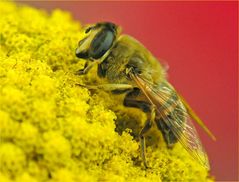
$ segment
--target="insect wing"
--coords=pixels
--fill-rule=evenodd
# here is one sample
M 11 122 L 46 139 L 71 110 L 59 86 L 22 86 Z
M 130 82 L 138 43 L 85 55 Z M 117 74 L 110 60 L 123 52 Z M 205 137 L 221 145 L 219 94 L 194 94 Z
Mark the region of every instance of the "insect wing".
M 182 107 L 175 108 L 177 113 L 181 113 L 181 118 L 180 115 L 174 112 L 170 113 L 172 117 L 168 117 L 162 110 L 167 110 L 165 103 L 169 102 L 173 103 L 174 101 L 170 93 L 174 92 L 177 93 L 171 85 L 167 83 L 165 83 L 167 86 L 160 88 L 153 83 L 140 76 L 136 75 L 132 73 L 131 75 L 132 79 L 136 82 L 137 85 L 145 95 L 151 104 L 155 106 L 158 113 L 165 123 L 170 129 L 182 145 L 189 153 L 189 154 L 201 164 L 208 169 L 210 168 L 207 155 L 202 145 L 196 130 L 192 122 L 192 118 L 190 116 L 182 103 Z M 186 121 L 182 121 L 183 118 Z M 177 129 L 181 127 L 181 130 Z

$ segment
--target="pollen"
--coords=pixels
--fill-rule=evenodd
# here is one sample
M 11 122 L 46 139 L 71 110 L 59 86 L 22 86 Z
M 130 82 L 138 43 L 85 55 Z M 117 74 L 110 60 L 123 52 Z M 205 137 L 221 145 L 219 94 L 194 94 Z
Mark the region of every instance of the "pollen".
M 141 159 L 138 138 L 138 134 L 146 118 L 145 114 L 136 109 L 123 107 L 121 95 L 116 99 L 112 94 L 101 91 L 91 91 L 77 85 L 80 84 L 96 84 L 97 79 L 93 71 L 86 76 L 81 77 L 73 73 L 83 68 L 84 60 L 77 59 L 74 52 L 81 34 L 81 24 L 72 18 L 70 13 L 57 9 L 50 13 L 24 5 L 3 1 L 0 5 L 0 46 L 0 172 L 0 182 L 24 181 L 35 182 L 39 181 L 58 182 L 130 181 L 213 181 L 209 176 L 208 171 L 193 160 L 180 144 L 176 144 L 174 148 L 169 150 L 166 146 L 159 131 L 155 128 L 147 137 L 147 161 L 150 168 L 145 170 Z

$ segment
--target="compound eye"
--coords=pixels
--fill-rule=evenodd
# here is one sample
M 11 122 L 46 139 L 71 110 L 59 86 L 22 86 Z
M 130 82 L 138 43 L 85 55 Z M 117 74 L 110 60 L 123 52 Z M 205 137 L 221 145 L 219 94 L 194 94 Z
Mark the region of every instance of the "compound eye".
M 95 59 L 99 59 L 101 57 L 109 50 L 112 45 L 115 38 L 114 34 L 111 30 L 105 29 L 98 33 L 94 39 L 91 44 L 89 53 L 91 57 Z
M 82 46 L 85 47 L 83 45 L 86 40 L 86 38 L 84 39 L 80 41 L 79 40 L 78 46 L 75 51 L 76 56 L 79 58 L 88 59 L 89 58 L 88 51 L 81 48 Z

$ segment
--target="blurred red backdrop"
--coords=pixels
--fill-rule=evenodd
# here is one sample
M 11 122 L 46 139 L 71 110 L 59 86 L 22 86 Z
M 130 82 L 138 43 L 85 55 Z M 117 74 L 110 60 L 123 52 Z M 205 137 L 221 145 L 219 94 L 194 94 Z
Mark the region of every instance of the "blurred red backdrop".
M 238 99 L 237 95 L 238 81 L 237 73 L 238 69 L 237 61 L 238 51 L 237 43 L 238 39 L 237 31 L 238 27 L 238 2 L 168 2 L 164 1 L 160 2 L 99 2 L 25 2 L 27 3 L 48 10 L 58 8 L 71 11 L 75 19 L 79 20 L 83 23 L 93 23 L 101 21 L 111 21 L 122 26 L 125 33 L 129 34 L 141 41 L 156 57 L 161 58 L 169 65 L 169 79 L 184 96 L 195 110 L 217 137 L 217 141 L 213 142 L 201 129 L 197 127 L 203 143 L 209 155 L 212 171 L 218 181 L 237 181 L 238 177 L 238 113 L 237 103 Z

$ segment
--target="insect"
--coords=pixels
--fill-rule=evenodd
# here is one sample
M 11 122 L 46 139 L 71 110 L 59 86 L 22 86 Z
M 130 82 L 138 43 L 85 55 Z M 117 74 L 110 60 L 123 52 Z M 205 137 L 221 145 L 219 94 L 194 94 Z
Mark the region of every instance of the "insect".
M 199 118 L 184 99 L 166 79 L 166 71 L 157 59 L 139 42 L 130 36 L 121 34 L 121 28 L 113 23 L 107 22 L 102 22 L 83 28 L 84 36 L 79 42 L 75 52 L 77 57 L 87 60 L 84 68 L 78 71 L 77 74 L 82 75 L 87 74 L 90 69 L 95 65 L 99 67 L 97 73 L 99 77 L 107 81 L 107 84 L 85 86 L 90 89 L 103 89 L 109 91 L 113 91 L 116 93 L 125 93 L 124 103 L 123 101 L 124 106 L 138 108 L 147 114 L 147 119 L 139 134 L 142 160 L 146 169 L 148 165 L 146 161 L 146 152 L 145 135 L 150 129 L 154 121 L 158 128 L 162 133 L 164 139 L 168 147 L 172 147 L 176 142 L 180 142 L 182 145 L 191 155 L 195 159 L 204 166 L 209 169 L 209 164 L 207 155 L 201 143 L 195 128 L 192 122 L 192 120 L 198 123 L 206 132 L 211 138 L 215 140 L 214 136 Z

